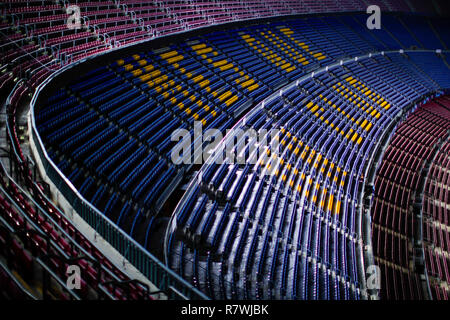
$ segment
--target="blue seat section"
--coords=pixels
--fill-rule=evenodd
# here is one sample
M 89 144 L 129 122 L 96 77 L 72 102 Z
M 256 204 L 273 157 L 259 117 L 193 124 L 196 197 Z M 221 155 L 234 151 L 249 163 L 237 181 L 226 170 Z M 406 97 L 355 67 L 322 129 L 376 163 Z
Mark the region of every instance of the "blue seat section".
M 84 90 L 104 81 L 110 79 L 114 76 L 113 72 L 109 71 L 108 70 L 107 72 L 105 68 L 102 68 L 103 72 L 97 73 L 99 72 L 95 72 L 95 74 L 86 75 L 82 77 L 79 81 L 74 84 L 69 86 L 69 89 L 74 92 L 78 92 L 79 91 Z
M 168 247 L 169 265 L 211 297 L 217 299 L 361 299 L 359 263 L 361 248 L 357 243 L 361 238 L 356 222 L 361 218 L 357 205 L 362 186 L 361 182 L 371 154 L 387 127 L 399 112 L 427 94 L 444 88 L 434 81 L 433 66 L 429 75 L 412 63 L 409 57 L 396 53 L 365 58 L 342 66 L 335 66 L 286 90 L 247 117 L 241 126 L 258 129 L 263 127 L 279 129 L 280 151 L 269 160 L 241 166 L 226 162 L 222 164 L 211 164 L 203 168 L 201 183 L 192 185 L 182 209 L 175 213 L 176 226 L 169 230 L 171 240 Z M 437 67 L 443 62 L 428 52 L 432 58 L 422 60 Z M 274 168 L 271 174 L 261 174 L 270 168 Z
M 68 109 L 65 109 L 64 113 L 55 115 L 41 124 L 41 128 L 42 132 L 47 132 L 55 130 L 57 128 L 62 126 L 68 122 L 69 120 L 81 115 L 89 110 L 89 108 L 86 104 L 82 103 L 74 106 Z M 50 117 L 50 114 L 47 114 L 47 117 Z
M 316 28 L 310 25 L 309 22 L 302 20 L 296 20 L 286 23 L 291 30 L 295 31 L 295 33 L 291 35 L 290 40 L 297 44 L 305 44 L 300 46 L 303 50 L 306 57 L 312 57 L 308 60 L 313 60 L 313 53 L 322 52 L 326 55 L 325 59 L 320 61 L 320 65 L 325 65 L 336 58 L 345 56 L 347 54 L 340 48 L 335 48 L 332 42 L 320 33 L 319 26 L 322 27 L 319 21 L 315 20 L 311 20 L 311 23 L 315 24 Z M 332 30 L 326 30 L 332 34 L 337 35 Z M 298 43 L 294 42 L 298 40 Z M 306 44 L 309 47 L 305 47 Z
M 282 150 L 279 161 L 269 163 L 279 171 L 276 175 L 261 176 L 268 164 L 263 161 L 253 165 L 214 164 L 204 168 L 200 186 L 190 194 L 194 195 L 177 214 L 177 223 L 188 237 L 186 243 L 172 235 L 170 248 L 171 265 L 209 294 L 224 298 L 265 298 L 358 299 L 360 294 L 356 260 L 355 227 L 359 212 L 355 208 L 361 174 L 380 133 L 401 108 L 426 94 L 449 86 L 447 78 L 438 72 L 446 66 L 440 56 L 427 54 L 389 54 L 367 58 L 342 66 L 334 66 L 289 90 L 278 90 L 323 66 L 329 66 L 343 58 L 365 55 L 370 52 L 420 46 L 437 46 L 436 39 L 424 39 L 423 33 L 432 29 L 427 25 L 413 23 L 415 18 L 390 16 L 385 19 L 391 30 L 371 31 L 365 26 L 367 15 L 294 18 L 206 32 L 144 50 L 86 72 L 55 92 L 36 112 L 36 125 L 51 158 L 84 197 L 124 230 L 148 246 L 157 224 L 153 219 L 162 211 L 167 200 L 199 167 L 192 164 L 174 165 L 170 157 L 178 144 L 170 138 L 179 128 L 193 136 L 195 121 L 200 122 L 204 130 L 217 129 L 224 134 L 261 101 L 275 93 L 281 94 L 244 119 L 244 127 L 256 129 L 281 129 L 280 139 Z M 241 141 L 244 157 L 256 157 L 246 141 Z M 435 25 L 435 30 L 442 33 L 446 23 Z M 196 146 L 192 138 L 189 147 L 192 152 Z
M 382 27 L 389 31 L 403 46 L 405 48 L 422 47 L 421 43 L 418 42 L 414 37 L 415 35 L 410 32 L 408 27 L 398 22 L 400 21 L 395 16 L 389 15 L 383 15 L 382 20 Z
M 277 81 L 279 81 L 277 72 L 266 63 L 263 59 L 263 57 L 256 56 L 242 43 L 237 42 L 234 36 L 228 32 L 216 32 L 206 35 L 205 38 L 228 57 L 239 62 L 240 65 L 246 70 L 252 73 L 254 77 L 258 79 L 260 82 L 272 87 Z M 233 69 L 225 70 L 224 75 L 232 81 L 240 77 L 239 73 L 235 73 Z M 260 91 L 266 88 L 262 87 L 251 95 L 252 99 L 261 100 L 262 92 Z M 239 36 L 236 33 L 235 36 Z
M 36 119 L 38 123 L 45 120 L 52 116 L 59 114 L 62 110 L 66 110 L 68 106 L 69 107 L 74 105 L 73 104 L 77 102 L 77 101 L 76 97 L 72 96 L 73 97 L 66 97 L 66 95 L 59 95 L 58 93 L 57 98 L 50 100 L 51 99 L 48 100 L 53 101 L 46 106 L 37 114 Z
M 346 38 L 343 34 L 343 27 L 337 27 L 338 29 L 335 28 L 335 25 L 332 20 L 325 23 L 325 19 L 313 17 L 308 19 L 304 20 L 304 23 L 313 28 L 313 30 L 317 32 L 322 40 L 320 42 L 320 48 L 328 48 L 328 47 L 336 52 L 333 56 L 334 58 L 349 56 L 355 56 L 359 55 L 363 52 L 371 51 L 370 48 L 364 48 L 364 42 L 360 41 L 356 35 L 350 39 Z M 351 42 L 350 40 L 356 40 L 356 43 Z M 307 37 L 309 35 L 304 35 Z M 362 48 L 359 47 L 362 45 Z
M 386 46 L 386 48 L 390 49 L 391 50 L 404 48 L 401 42 L 391 34 L 387 28 L 382 26 L 380 29 L 375 29 L 369 30 L 366 25 L 367 21 L 367 15 L 358 15 L 353 17 L 363 28 L 366 28 L 366 32 L 370 31 L 369 33 L 375 37 Z
M 57 91 L 51 96 L 46 100 L 47 104 L 50 104 L 55 102 L 59 100 L 61 100 L 67 97 L 68 95 L 67 91 L 64 89 L 60 89 Z
M 442 49 L 450 50 L 450 33 L 449 35 L 448 31 L 450 28 L 450 22 L 446 19 L 437 19 L 433 20 L 429 20 L 437 34 L 435 35 L 440 39 L 443 44 L 444 48 Z
M 429 54 L 417 52 L 412 52 L 407 54 L 414 64 L 418 66 L 421 70 L 437 83 L 440 87 L 447 88 L 450 86 L 450 79 L 445 71 L 449 69 L 442 59 L 435 54 Z
M 421 85 L 425 87 L 429 91 L 437 90 L 439 87 L 437 83 L 431 78 L 423 75 L 426 75 L 425 70 L 421 68 L 416 64 L 411 62 L 411 60 L 396 54 L 388 54 L 389 59 L 393 61 L 395 67 L 403 70 L 408 73 L 412 76 L 417 79 L 421 79 Z M 433 75 L 434 78 L 440 75 L 440 72 Z
M 98 68 L 67 87 L 64 92 L 58 92 L 49 105 L 42 108 L 37 119 L 50 119 L 45 121 L 38 121 L 39 129 L 56 151 L 56 156 L 76 163 L 67 169 L 79 167 L 75 185 L 82 184 L 84 176 L 97 175 L 107 186 L 108 192 L 124 194 L 127 201 L 134 201 L 151 208 L 151 203 L 157 202 L 156 198 L 178 173 L 165 162 L 158 174 L 149 176 L 150 156 L 168 156 L 174 144 L 170 138 L 170 133 L 177 129 L 183 128 L 192 130 L 194 121 L 201 121 L 205 128 L 217 128 L 223 131 L 231 126 L 243 112 L 272 92 L 273 88 L 306 72 L 305 64 L 292 60 L 292 52 L 283 52 L 278 60 L 265 59 L 264 55 L 257 56 L 249 51 L 249 46 L 243 39 L 236 41 L 237 37 L 243 32 L 256 37 L 274 52 L 282 41 L 297 47 L 309 59 L 307 67 L 312 67 L 320 61 L 314 57 L 316 48 L 313 43 L 305 50 L 293 42 L 300 39 L 290 39 L 279 31 L 279 24 L 276 36 L 284 40 L 275 40 L 275 34 L 268 36 L 270 28 L 263 26 L 241 30 L 232 30 L 225 32 L 216 32 L 162 49 L 140 53 L 114 62 L 108 68 Z M 105 212 L 108 216 L 121 216 L 120 223 L 127 219 L 126 213 L 135 209 L 120 210 L 121 206 L 111 206 L 111 202 L 102 200 L 103 193 L 97 193 L 95 198 L 103 207 L 115 213 Z M 294 66 L 289 76 L 277 61 L 283 61 L 285 65 Z M 143 163 L 144 172 L 134 170 L 126 172 L 138 163 Z M 128 217 L 135 222 L 136 214 L 130 213 Z M 257 120 L 256 127 L 263 126 L 262 120 Z M 154 192 L 146 196 L 146 192 Z
M 373 45 L 376 49 L 376 51 L 381 51 L 389 49 L 393 49 L 397 47 L 397 43 L 395 42 L 392 43 L 393 39 L 388 41 L 395 46 L 393 48 L 384 42 L 382 40 L 377 34 L 368 30 L 364 18 L 367 19 L 367 15 L 362 16 L 359 18 L 355 15 L 346 15 L 342 16 L 336 17 L 336 19 L 346 26 L 353 30 L 358 36 L 367 42 Z
M 403 16 L 400 18 L 404 23 L 411 31 L 414 35 L 416 39 L 420 42 L 422 48 L 429 49 L 444 49 L 444 46 L 440 40 L 431 26 L 428 19 L 419 16 L 413 15 L 409 15 L 407 16 Z
M 348 26 L 341 23 L 337 17 L 328 17 L 326 18 L 320 18 L 321 22 L 330 29 L 334 31 L 338 36 L 334 36 L 339 41 L 335 44 L 344 43 L 348 43 L 345 45 L 348 53 L 354 53 L 354 55 L 358 55 L 377 50 L 372 43 L 367 42 L 356 33 Z

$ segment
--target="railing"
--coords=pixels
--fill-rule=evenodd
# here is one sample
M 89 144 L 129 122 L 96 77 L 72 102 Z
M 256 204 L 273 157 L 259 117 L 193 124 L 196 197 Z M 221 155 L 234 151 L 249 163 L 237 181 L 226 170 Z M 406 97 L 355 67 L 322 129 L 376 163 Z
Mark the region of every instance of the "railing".
M 388 53 L 396 53 L 400 54 L 410 52 L 435 52 L 435 50 L 397 50 L 393 51 L 384 51 L 371 53 L 357 57 L 346 58 L 335 62 L 326 67 L 322 67 L 312 72 L 303 75 L 298 79 L 293 81 L 289 84 L 284 86 L 260 102 L 255 106 L 233 126 L 229 132 L 216 147 L 212 154 L 216 154 L 217 159 L 221 153 L 219 151 L 233 135 L 232 131 L 236 128 L 245 123 L 245 121 L 262 109 L 263 109 L 265 104 L 270 102 L 284 92 L 297 85 L 302 81 L 309 78 L 328 71 L 332 66 L 343 65 L 356 61 L 381 55 L 383 56 Z M 371 246 L 371 228 L 370 211 L 368 217 L 362 209 L 364 207 L 363 203 L 364 187 L 358 195 L 360 209 L 358 218 L 357 231 L 351 234 L 353 237 L 362 239 L 362 244 L 359 249 L 358 264 L 358 274 L 363 294 L 368 300 L 367 289 L 365 284 L 366 274 L 366 267 L 373 264 L 374 258 L 372 252 L 363 251 L 363 246 Z M 210 157 L 198 172 L 192 178 L 185 192 L 174 210 L 169 222 L 164 238 L 164 257 L 166 264 L 169 261 L 170 233 L 177 228 L 177 224 L 176 217 L 192 196 L 195 186 L 200 183 L 203 172 L 207 166 L 217 160 Z M 380 142 L 372 152 L 365 168 L 365 178 L 368 174 L 368 170 L 374 165 L 374 155 L 379 152 Z M 434 97 L 438 92 L 431 92 L 411 103 L 411 105 L 403 111 L 405 112 L 414 105 L 426 101 L 430 97 Z M 385 135 L 393 134 L 391 130 L 385 130 L 379 141 L 386 139 Z M 395 119 L 391 119 L 390 126 L 395 124 Z M 366 177 L 363 184 L 366 185 Z M 339 220 L 338 228 L 341 228 Z M 350 233 L 346 230 L 349 235 Z
M 24 299 L 29 300 L 37 300 L 37 298 L 25 288 L 22 284 L 16 277 L 9 269 L 6 265 L 6 264 L 1 261 L 0 262 L 0 271 L 3 271 L 10 279 L 16 287 L 21 294 L 22 294 Z
M 240 127 L 243 124 L 251 117 L 259 111 L 264 108 L 264 105 L 275 99 L 284 92 L 296 86 L 303 81 L 328 71 L 328 69 L 334 66 L 343 65 L 359 60 L 379 55 L 384 55 L 384 53 L 377 52 L 360 56 L 337 61 L 325 67 L 321 67 L 312 72 L 304 74 L 300 77 L 273 93 L 255 106 L 236 123 L 218 145 L 212 153 L 216 155 L 214 159 L 211 157 L 207 159 L 205 164 L 202 165 L 202 170 L 199 170 L 188 185 L 187 190 L 182 197 L 175 209 L 171 217 L 165 234 L 164 243 L 164 257 L 167 264 L 169 260 L 168 252 L 169 254 L 170 233 L 177 228 L 177 224 L 176 217 L 189 200 L 191 197 L 195 186 L 199 184 L 204 170 L 209 164 L 214 163 L 221 154 L 220 150 L 224 150 L 229 140 L 233 138 L 233 130 Z M 364 270 L 359 270 L 360 281 L 365 279 L 365 274 Z M 362 253 L 358 260 L 361 261 L 361 265 L 364 265 L 364 257 Z M 362 281 L 360 289 L 365 289 L 365 283 Z M 362 229 L 360 227 L 358 237 L 362 237 Z M 342 229 L 340 221 L 337 221 L 337 227 Z M 315 255 L 313 258 L 318 260 L 321 258 Z M 339 274 L 341 273 L 337 270 L 332 270 Z M 345 232 L 350 235 L 348 228 Z M 397 53 L 399 51 L 393 51 Z
M 146 277 L 168 295 L 168 299 L 177 299 L 181 298 L 196 299 L 208 299 L 208 297 L 195 288 L 177 274 L 171 270 L 123 231 L 107 217 L 89 203 L 64 176 L 47 154 L 37 131 L 34 117 L 35 113 L 34 107 L 40 93 L 45 86 L 56 76 L 78 64 L 92 58 L 105 54 L 105 52 L 78 61 L 59 70 L 43 82 L 37 89 L 30 104 L 31 114 L 31 138 L 36 148 L 37 156 L 41 159 L 45 172 L 49 178 L 81 217 L 102 237 L 115 248 L 118 252 L 141 272 Z M 148 39 L 136 42 L 125 46 L 128 47 L 148 41 Z M 259 20 L 254 18 L 247 19 L 248 21 Z M 179 204 L 180 205 L 187 195 L 187 192 Z M 116 49 L 108 50 L 109 53 Z M 251 111 L 256 111 L 256 107 Z M 223 23 L 224 26 L 229 23 Z M 86 24 L 90 23 L 85 21 Z
M 47 176 L 51 180 L 77 213 L 102 237 L 132 264 L 145 276 L 171 299 L 180 299 L 180 293 L 189 299 L 208 299 L 205 295 L 198 291 L 183 279 L 163 264 L 129 236 L 89 203 L 78 193 L 70 182 L 65 178 L 48 157 L 43 147 L 40 139 L 33 123 L 32 134 L 32 140 L 36 147 L 37 152 L 42 162 Z M 32 105 L 32 112 L 34 115 L 34 109 Z
M 404 122 L 408 115 L 414 112 L 418 106 L 425 103 L 430 97 L 432 98 L 439 93 L 437 92 L 430 92 L 413 101 L 396 115 L 392 117 L 389 123 L 387 123 L 384 131 L 381 135 L 376 145 L 368 158 L 363 181 L 363 186 L 362 194 L 360 194 L 360 203 L 362 204 L 360 207 L 360 228 L 362 233 L 364 248 L 364 268 L 366 271 L 368 267 L 372 265 L 376 265 L 372 249 L 372 214 L 371 210 L 372 206 L 373 191 L 376 175 L 386 150 L 399 125 Z M 368 293 L 370 294 L 372 299 L 379 299 L 379 289 L 368 289 Z
M 90 58 L 87 58 L 62 68 L 44 81 L 37 89 L 30 104 L 31 118 L 31 122 L 30 139 L 36 148 L 37 155 L 41 160 L 44 170 L 48 177 L 58 189 L 59 191 L 81 217 L 87 223 L 103 238 L 151 282 L 167 295 L 167 299 L 187 299 L 200 300 L 209 299 L 207 296 L 199 291 L 177 274 L 171 270 L 139 244 L 86 200 L 64 176 L 56 166 L 49 158 L 44 148 L 43 144 L 37 131 L 34 117 L 35 113 L 34 107 L 39 95 L 45 86 L 57 75 Z
M 42 257 L 38 255 L 34 256 L 34 261 L 45 271 L 45 275 L 42 280 L 43 289 L 42 293 L 44 300 L 48 291 L 45 289 L 49 287 L 49 280 L 48 276 L 50 277 L 59 284 L 63 291 L 70 295 L 71 299 L 80 300 L 78 294 L 68 288 L 66 283 L 49 267 L 47 258 L 50 257 L 51 252 L 57 252 L 53 257 L 57 259 L 64 259 L 64 254 L 47 234 L 43 233 L 37 226 L 14 201 L 4 188 L 0 186 L 0 196 L 5 198 L 8 202 L 12 204 L 19 215 L 24 218 L 26 228 L 20 229 L 15 229 L 18 225 L 8 223 L 1 215 L 0 218 L 0 226 L 3 226 L 9 234 L 6 240 L 6 245 L 7 247 L 11 246 L 11 235 L 19 236 L 20 234 L 28 236 L 31 234 L 37 235 L 43 239 L 46 245 L 47 253 Z

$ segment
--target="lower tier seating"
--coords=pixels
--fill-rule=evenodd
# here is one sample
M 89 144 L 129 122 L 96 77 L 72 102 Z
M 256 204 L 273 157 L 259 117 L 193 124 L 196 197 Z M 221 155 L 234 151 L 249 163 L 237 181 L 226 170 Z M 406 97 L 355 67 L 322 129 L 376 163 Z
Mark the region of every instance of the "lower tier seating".
M 281 154 L 271 160 L 240 166 L 229 163 L 203 168 L 202 183 L 189 191 L 192 198 L 176 214 L 177 225 L 171 230 L 167 255 L 171 267 L 213 298 L 359 299 L 363 297 L 363 263 L 361 243 L 361 216 L 358 201 L 368 160 L 382 134 L 403 110 L 429 94 L 438 92 L 449 86 L 443 75 L 448 74 L 442 53 L 425 52 L 427 67 L 410 52 L 365 56 L 359 59 L 333 66 L 286 89 L 288 84 L 336 61 L 386 49 L 403 47 L 391 35 L 373 36 L 361 27 L 362 15 L 329 19 L 313 17 L 252 25 L 192 36 L 182 41 L 138 52 L 90 70 L 74 79 L 43 102 L 35 114 L 36 124 L 49 156 L 83 197 L 144 246 L 149 249 L 157 217 L 171 195 L 198 170 L 198 165 L 173 163 L 171 155 L 177 145 L 170 136 L 178 128 L 193 134 L 196 121 L 200 122 L 204 130 L 215 128 L 223 133 L 234 125 L 250 110 L 273 93 L 280 95 L 247 116 L 242 128 L 280 130 Z M 277 168 L 275 176 L 261 178 L 260 173 Z M 192 140 L 188 149 L 193 151 L 197 144 Z
M 417 68 L 399 54 L 395 59 L 405 59 L 404 63 L 394 63 L 390 55 L 369 58 L 328 69 L 281 91 L 279 95 L 245 117 L 244 121 L 237 126 L 241 129 L 278 130 L 274 139 L 280 143 L 280 151 L 252 152 L 251 141 L 239 140 L 237 145 L 248 160 L 254 157 L 259 161 L 241 164 L 226 160 L 223 164 L 212 163 L 203 167 L 198 177 L 199 183 L 193 183 L 179 206 L 169 230 L 167 256 L 171 267 L 211 297 L 221 299 L 362 299 L 361 258 L 362 260 L 359 198 L 369 158 L 384 131 L 399 113 L 435 87 L 436 83 L 425 81 L 429 77 L 424 73 L 417 73 Z M 403 278 L 419 287 L 418 277 Z M 390 275 L 392 267 L 381 271 Z M 440 133 L 447 132 L 436 124 Z
M 422 243 L 418 231 L 418 226 L 423 219 L 424 245 L 427 269 L 430 277 L 435 277 L 430 283 L 431 287 L 439 292 L 433 298 L 447 296 L 448 282 L 445 286 L 448 268 L 441 268 L 439 262 L 447 263 L 445 247 L 449 244 L 445 221 L 435 220 L 434 213 L 445 210 L 445 193 L 440 194 L 440 173 L 441 165 L 447 168 L 448 142 L 442 146 L 438 143 L 449 139 L 450 119 L 450 109 L 439 102 L 447 98 L 439 98 L 420 107 L 407 118 L 396 130 L 385 152 L 377 174 L 375 185 L 375 193 L 372 206 L 372 242 L 376 263 L 381 267 L 383 278 L 381 297 L 385 299 L 410 300 L 424 298 L 423 284 L 420 280 L 421 273 L 415 262 L 418 244 Z M 432 163 L 429 176 L 426 181 L 424 196 L 421 200 L 421 187 L 423 183 L 425 170 Z M 423 217 L 419 216 L 413 208 L 418 201 L 423 203 Z M 435 235 L 444 230 L 440 238 Z M 440 266 L 435 268 L 435 263 Z
M 440 300 L 448 300 L 450 293 L 450 221 L 449 217 L 450 209 L 449 205 L 450 201 L 450 159 L 448 155 L 450 154 L 450 142 L 447 135 L 447 139 L 442 145 L 431 164 L 429 170 L 425 183 L 422 212 L 423 212 L 423 235 L 425 254 L 425 263 L 428 274 L 433 299 Z M 441 112 L 442 116 L 448 119 L 450 111 L 450 99 L 446 95 L 434 101 L 435 108 L 444 107 Z

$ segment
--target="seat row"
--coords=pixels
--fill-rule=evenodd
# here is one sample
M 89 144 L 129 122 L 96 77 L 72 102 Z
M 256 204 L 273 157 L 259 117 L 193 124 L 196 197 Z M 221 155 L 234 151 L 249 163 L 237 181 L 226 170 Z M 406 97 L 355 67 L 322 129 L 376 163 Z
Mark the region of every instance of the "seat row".
M 270 150 L 259 155 L 249 147 L 251 142 L 239 141 L 246 158 L 258 160 L 239 165 L 227 161 L 221 165 L 213 163 L 202 167 L 201 184 L 194 184 L 174 217 L 176 222 L 169 231 L 168 246 L 169 265 L 187 279 L 213 298 L 264 299 L 360 299 L 357 259 L 361 252 L 356 244 L 360 235 L 356 226 L 358 219 L 357 202 L 362 177 L 368 156 L 384 128 L 394 115 L 412 100 L 411 91 L 418 97 L 422 95 L 413 88 L 421 88 L 420 82 L 408 73 L 395 76 L 388 65 L 393 64 L 387 57 L 380 57 L 385 64 L 373 70 L 378 58 L 371 58 L 337 67 L 298 83 L 296 87 L 282 91 L 279 98 L 275 98 L 247 117 L 241 126 L 256 129 L 280 129 L 276 140 L 280 142 L 280 151 Z
M 206 128 L 217 128 L 223 131 L 232 123 L 252 104 L 258 103 L 275 88 L 304 72 L 305 61 L 312 67 L 328 59 L 326 55 L 300 37 L 300 32 L 278 25 L 272 31 L 269 27 L 248 28 L 246 38 L 240 29 L 227 32 L 216 32 L 192 39 L 183 43 L 119 60 L 111 65 L 112 70 L 101 68 L 92 71 L 50 99 L 49 104 L 37 113 L 36 118 L 40 132 L 52 147 L 51 154 L 56 155 L 65 173 L 77 187 L 81 188 L 83 194 L 90 194 L 94 203 L 103 210 L 110 208 L 128 208 L 114 213 L 104 212 L 116 221 L 124 224 L 126 230 L 131 230 L 139 211 L 128 202 L 144 204 L 148 211 L 154 210 L 152 203 L 140 198 L 154 184 L 163 188 L 173 188 L 168 178 L 163 186 L 155 176 L 146 178 L 146 168 L 125 175 L 132 162 L 127 160 L 139 161 L 140 157 L 145 157 L 142 148 L 138 148 L 138 143 L 146 143 L 148 158 L 152 154 L 170 158 L 170 151 L 174 144 L 170 141 L 169 132 L 178 128 L 192 129 L 194 121 L 201 121 Z M 257 58 L 246 50 L 250 35 L 257 37 L 261 46 L 264 42 L 267 54 Z M 96 189 L 97 193 L 89 193 L 95 186 L 87 176 L 100 175 L 108 187 Z M 128 194 L 128 200 L 117 206 L 118 196 L 106 201 L 109 191 Z M 292 48 L 287 52 L 279 53 L 285 58 L 277 60 L 275 52 L 280 46 L 290 43 Z M 179 179 L 183 172 L 174 172 L 166 165 L 173 178 Z M 131 139 L 130 143 L 120 148 L 127 134 Z M 90 157 L 89 153 L 101 145 L 105 146 Z M 115 138 L 120 128 L 126 128 L 126 132 Z M 76 139 L 68 138 L 78 131 L 82 132 Z M 243 39 L 239 42 L 233 41 L 240 33 Z M 103 163 L 97 162 L 101 157 L 106 157 Z M 369 121 L 360 120 L 370 128 Z M 116 183 L 122 179 L 126 179 L 120 186 Z M 104 144 L 111 138 L 114 144 Z M 351 129 L 351 138 L 356 135 Z M 163 193 L 161 202 L 168 193 Z M 148 169 L 154 164 L 148 162 Z M 144 179 L 143 185 L 137 179 Z M 267 60 L 268 53 L 273 57 Z
M 450 166 L 448 155 L 450 150 L 450 144 L 448 141 L 448 125 L 442 127 L 447 129 L 447 139 L 442 145 L 438 153 L 431 162 L 427 177 L 425 181 L 424 194 L 422 207 L 423 217 L 423 234 L 425 257 L 425 263 L 429 279 L 431 291 L 433 299 L 442 300 L 448 300 L 449 268 L 450 237 L 449 228 L 449 188 L 450 182 L 449 178 Z M 433 101 L 433 106 L 438 110 L 442 108 L 438 114 L 448 122 L 450 101 L 446 95 Z
M 396 130 L 385 152 L 375 180 L 375 192 L 372 207 L 372 240 L 375 258 L 387 265 L 391 265 L 391 269 L 385 269 L 386 277 L 399 278 L 395 273 L 408 274 L 415 273 L 413 256 L 415 251 L 413 240 L 416 236 L 419 221 L 410 209 L 416 201 L 417 196 L 420 192 L 420 183 L 422 179 L 422 173 L 427 163 L 433 162 L 434 156 L 434 149 L 437 143 L 448 136 L 450 114 L 448 110 L 434 102 L 430 102 L 416 109 Z M 420 292 L 412 293 L 416 289 L 416 285 L 411 286 L 411 282 L 400 282 L 401 285 L 388 284 L 381 289 L 381 296 L 386 299 L 411 299 Z M 424 238 L 436 244 L 430 236 L 430 229 L 432 225 L 424 215 Z M 425 249 L 426 256 L 430 258 L 429 249 Z M 430 204 L 425 197 L 424 204 Z M 412 277 L 418 277 L 418 273 Z

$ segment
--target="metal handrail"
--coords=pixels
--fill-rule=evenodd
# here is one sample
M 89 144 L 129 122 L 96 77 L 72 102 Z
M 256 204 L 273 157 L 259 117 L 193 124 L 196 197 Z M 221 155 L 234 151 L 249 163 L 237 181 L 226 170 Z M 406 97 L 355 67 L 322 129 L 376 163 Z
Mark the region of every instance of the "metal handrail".
M 133 265 L 146 277 L 160 289 L 168 294 L 168 298 L 177 299 L 181 298 L 185 296 L 191 299 L 210 299 L 165 265 L 133 239 L 83 197 L 57 167 L 48 156 L 37 130 L 35 122 L 35 105 L 41 92 L 51 81 L 56 76 L 72 68 L 85 60 L 83 59 L 60 69 L 38 86 L 30 104 L 31 122 L 31 139 L 35 144 L 38 155 L 42 162 L 44 169 L 48 176 L 67 200 L 71 203 L 74 209 L 91 227 Z M 170 290 L 171 287 L 175 287 L 178 291 Z M 176 294 L 176 292 L 182 292 L 181 296 Z

